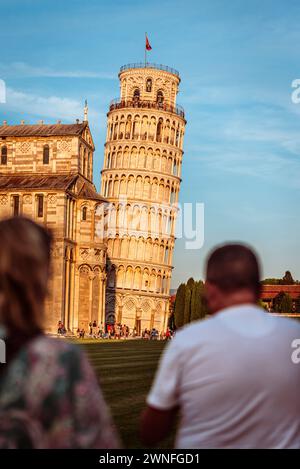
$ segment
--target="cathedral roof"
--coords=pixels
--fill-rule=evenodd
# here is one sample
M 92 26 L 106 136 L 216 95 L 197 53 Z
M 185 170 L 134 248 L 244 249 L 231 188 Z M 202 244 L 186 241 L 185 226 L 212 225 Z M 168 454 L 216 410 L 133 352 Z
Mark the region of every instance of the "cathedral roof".
M 75 177 L 74 175 L 27 175 L 0 175 L 0 189 L 42 189 L 51 189 L 66 190 L 73 181 Z
M 96 192 L 93 185 L 87 184 L 83 184 L 83 186 L 77 195 L 81 199 L 96 199 L 101 201 L 106 202 L 106 199 L 104 198 Z
M 65 175 L 61 174 L 43 175 L 30 175 L 26 174 L 18 175 L 0 175 L 0 190 L 9 190 L 13 189 L 22 190 L 59 190 L 68 191 L 74 195 L 81 199 L 89 199 L 98 200 L 102 202 L 107 200 L 97 193 L 93 184 L 78 174 Z M 74 188 L 78 180 L 80 184 L 80 188 L 78 191 Z
M 87 127 L 88 123 L 83 121 L 82 123 L 68 124 L 44 124 L 30 125 L 26 124 L 16 125 L 4 125 L 0 126 L 0 137 L 7 137 L 11 136 L 16 137 L 33 137 L 40 136 L 38 137 L 57 136 L 77 136 L 81 135 L 82 131 Z

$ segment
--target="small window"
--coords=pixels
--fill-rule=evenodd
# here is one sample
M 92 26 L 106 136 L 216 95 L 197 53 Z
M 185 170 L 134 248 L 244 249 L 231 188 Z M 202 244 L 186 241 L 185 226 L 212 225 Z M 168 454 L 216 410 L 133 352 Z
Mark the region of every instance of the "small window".
M 175 159 L 173 169 L 173 175 L 177 176 L 177 163 Z
M 16 196 L 13 196 L 13 215 L 15 216 L 19 216 L 20 212 L 20 197 L 18 195 L 14 195 Z
M 170 203 L 173 204 L 175 203 L 176 199 L 176 193 L 174 189 L 172 187 L 171 194 Z
M 107 182 L 105 182 L 103 188 L 103 194 L 105 198 L 107 194 Z
M 164 96 L 162 91 L 160 89 L 157 93 L 157 102 L 158 104 L 162 104 L 164 100 Z
M 166 247 L 165 254 L 164 263 L 168 264 L 166 263 L 168 263 L 168 259 L 169 253 L 168 247 Z
M 162 134 L 163 122 L 162 118 L 160 118 L 157 125 L 156 137 L 156 141 L 159 142 L 161 142 Z
M 83 207 L 82 212 L 82 221 L 86 221 L 87 219 L 87 207 Z
M 146 82 L 146 92 L 151 92 L 152 90 L 152 81 L 149 77 Z
M 42 218 L 44 214 L 44 196 L 42 195 L 38 195 L 37 198 L 37 216 L 40 218 Z
M 1 165 L 6 165 L 7 163 L 7 146 L 3 146 L 1 149 Z
M 140 98 L 140 90 L 137 88 L 134 90 L 133 97 L 134 102 L 138 102 Z
M 49 153 L 50 155 L 49 149 L 49 145 L 44 145 L 43 150 L 43 164 L 49 164 Z
M 87 153 L 87 172 L 86 177 L 89 178 L 90 176 L 90 155 L 91 154 Z

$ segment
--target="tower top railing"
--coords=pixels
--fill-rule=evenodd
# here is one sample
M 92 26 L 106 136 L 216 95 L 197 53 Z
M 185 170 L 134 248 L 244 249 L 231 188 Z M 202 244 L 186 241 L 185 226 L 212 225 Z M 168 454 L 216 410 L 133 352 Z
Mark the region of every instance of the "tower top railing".
M 129 99 L 128 100 L 117 98 L 110 102 L 109 111 L 126 108 L 136 108 L 151 109 L 155 109 L 172 113 L 176 114 L 184 119 L 185 115 L 183 107 L 179 105 L 174 106 L 165 102 L 161 103 L 154 101 L 135 100 Z
M 145 68 L 156 69 L 168 72 L 173 74 L 179 77 L 179 72 L 175 69 L 171 67 L 162 64 L 158 64 L 145 62 L 141 62 L 137 63 L 131 63 L 124 65 L 120 67 L 120 73 L 126 70 L 130 69 Z

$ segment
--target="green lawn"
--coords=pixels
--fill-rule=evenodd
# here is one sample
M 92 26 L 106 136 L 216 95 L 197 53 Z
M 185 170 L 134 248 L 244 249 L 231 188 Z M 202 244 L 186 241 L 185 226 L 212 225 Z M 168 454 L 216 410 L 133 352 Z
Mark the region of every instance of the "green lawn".
M 135 340 L 105 341 L 85 340 L 83 341 L 76 341 L 87 353 L 91 363 L 97 375 L 107 402 L 110 406 L 113 417 L 122 439 L 123 445 L 127 448 L 137 448 L 142 447 L 137 434 L 138 423 L 140 414 L 145 405 L 145 399 L 150 388 L 158 363 L 161 354 L 166 342 L 158 341 L 149 341 Z M 172 447 L 173 438 L 169 438 L 162 447 L 168 448 Z
M 161 341 L 123 340 L 98 341 L 91 339 L 86 339 L 82 340 L 72 340 L 85 350 L 95 371 L 104 394 L 106 401 L 110 407 L 113 418 L 121 437 L 124 448 L 141 448 L 142 446 L 138 438 L 137 430 L 140 414 L 145 406 L 145 399 L 150 389 L 160 356 L 166 343 Z M 163 448 L 172 448 L 173 444 L 174 436 L 165 441 L 160 447 Z

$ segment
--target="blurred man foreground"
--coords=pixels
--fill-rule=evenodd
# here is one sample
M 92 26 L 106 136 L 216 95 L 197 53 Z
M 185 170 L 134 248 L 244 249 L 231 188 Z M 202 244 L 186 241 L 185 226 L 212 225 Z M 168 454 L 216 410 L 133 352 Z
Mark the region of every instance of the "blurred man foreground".
M 260 288 L 259 266 L 255 254 L 246 246 L 235 244 L 217 248 L 208 259 L 206 277 L 206 295 L 208 306 L 213 316 L 208 320 L 193 323 L 178 333 L 165 351 L 151 391 L 147 400 L 148 406 L 143 415 L 141 425 L 141 436 L 144 443 L 151 445 L 159 442 L 170 432 L 178 409 L 181 417 L 176 439 L 176 448 L 300 448 L 300 364 L 293 363 L 291 356 L 293 352 L 292 342 L 300 337 L 300 325 L 293 320 L 270 316 L 257 306 Z

